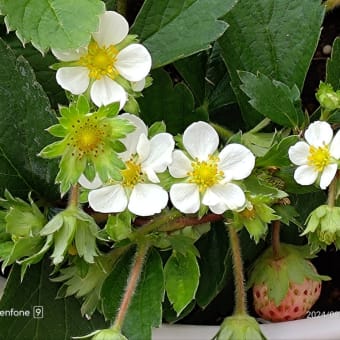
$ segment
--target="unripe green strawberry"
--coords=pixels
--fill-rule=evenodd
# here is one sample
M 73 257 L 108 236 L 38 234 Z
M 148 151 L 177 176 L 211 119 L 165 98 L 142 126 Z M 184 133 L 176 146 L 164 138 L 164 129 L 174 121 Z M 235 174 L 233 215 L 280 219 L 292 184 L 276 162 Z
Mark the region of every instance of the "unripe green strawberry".
M 309 252 L 307 247 L 295 246 L 281 243 L 279 255 L 274 256 L 272 248 L 268 248 L 256 261 L 252 270 L 249 281 L 249 287 L 253 287 L 254 309 L 261 318 L 274 322 L 293 320 L 303 318 L 320 296 L 322 280 L 328 280 L 329 277 L 319 275 L 311 262 L 306 259 L 312 257 Z

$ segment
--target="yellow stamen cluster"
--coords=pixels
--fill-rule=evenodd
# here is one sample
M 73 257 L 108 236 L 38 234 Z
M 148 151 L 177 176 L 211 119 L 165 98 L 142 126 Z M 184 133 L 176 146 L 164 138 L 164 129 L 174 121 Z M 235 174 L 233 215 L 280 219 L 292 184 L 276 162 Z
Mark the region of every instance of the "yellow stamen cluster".
M 123 186 L 130 188 L 132 188 L 137 184 L 141 182 L 143 182 L 143 173 L 141 169 L 141 165 L 132 160 L 129 160 L 125 162 L 126 169 L 125 167 L 125 169 L 121 171 L 121 173 L 123 177 Z
M 318 147 L 310 146 L 308 160 L 308 165 L 312 166 L 316 167 L 315 168 L 318 172 L 322 172 L 326 166 L 330 164 L 330 160 L 331 156 L 330 154 L 329 147 L 325 145 L 326 146 Z
M 79 65 L 87 67 L 89 70 L 89 76 L 91 79 L 98 80 L 104 76 L 108 76 L 112 79 L 116 78 L 119 73 L 114 66 L 118 52 L 119 52 L 114 45 L 107 47 L 99 47 L 96 41 L 91 41 L 88 47 L 88 51 L 86 55 L 82 56 L 79 61 Z
M 69 145 L 73 147 L 74 149 L 72 156 L 76 156 L 78 159 L 82 159 L 84 156 L 97 158 L 99 153 L 104 152 L 105 139 L 109 137 L 109 131 L 107 126 L 108 125 L 102 122 L 100 124 L 97 120 L 97 116 L 88 116 L 81 119 L 77 119 L 72 126 L 72 131 L 70 139 Z
M 199 192 L 203 192 L 208 188 L 219 182 L 223 176 L 223 171 L 219 170 L 218 167 L 219 158 L 215 156 L 210 155 L 207 161 L 200 161 L 196 158 L 191 164 L 193 171 L 188 172 L 189 182 L 196 184 L 199 188 Z

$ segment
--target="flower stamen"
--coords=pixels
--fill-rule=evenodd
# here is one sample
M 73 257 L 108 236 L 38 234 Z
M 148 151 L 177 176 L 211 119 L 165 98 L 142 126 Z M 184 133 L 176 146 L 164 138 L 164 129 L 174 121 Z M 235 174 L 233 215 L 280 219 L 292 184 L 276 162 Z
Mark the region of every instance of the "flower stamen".
M 190 183 L 195 183 L 199 188 L 199 192 L 204 192 L 208 188 L 219 182 L 223 177 L 223 173 L 218 167 L 219 158 L 215 156 L 210 155 L 207 161 L 200 161 L 196 158 L 191 164 L 193 170 L 187 173 Z
M 113 44 L 108 47 L 99 47 L 96 41 L 91 41 L 88 47 L 88 51 L 86 55 L 82 56 L 79 61 L 79 65 L 87 67 L 89 70 L 89 76 L 91 79 L 98 80 L 102 78 L 103 76 L 107 76 L 112 79 L 115 79 L 119 74 L 117 70 L 114 66 L 118 52 L 119 52 Z
M 310 146 L 309 151 L 308 161 L 308 165 L 312 166 L 316 167 L 315 168 L 318 172 L 322 172 L 326 166 L 330 164 L 330 160 L 331 156 L 330 154 L 329 147 L 325 145 L 325 146 L 320 147 Z
M 123 177 L 123 183 L 122 181 L 123 186 L 130 188 L 132 188 L 137 184 L 141 182 L 143 182 L 143 174 L 141 169 L 141 165 L 132 160 L 129 160 L 125 162 L 126 169 L 120 171 Z

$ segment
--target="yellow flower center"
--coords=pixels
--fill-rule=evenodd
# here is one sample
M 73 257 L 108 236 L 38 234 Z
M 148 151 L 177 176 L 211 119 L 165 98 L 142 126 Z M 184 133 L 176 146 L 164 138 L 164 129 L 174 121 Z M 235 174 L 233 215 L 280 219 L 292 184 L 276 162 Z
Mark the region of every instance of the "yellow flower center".
M 85 156 L 91 156 L 95 158 L 97 157 L 99 153 L 104 152 L 105 138 L 108 138 L 110 134 L 108 129 L 107 124 L 98 122 L 98 117 L 94 115 L 95 116 L 87 116 L 82 119 L 78 119 L 72 126 L 72 130 L 69 145 L 72 145 L 75 151 L 71 155 L 76 156 L 81 159 Z
M 208 161 L 198 161 L 196 158 L 191 164 L 193 170 L 187 174 L 189 177 L 189 182 L 196 184 L 199 188 L 199 192 L 204 192 L 208 188 L 219 182 L 223 176 L 223 172 L 218 169 L 218 164 L 219 160 L 218 157 L 210 155 Z
M 125 164 L 126 168 L 124 170 L 120 170 L 123 177 L 123 186 L 130 188 L 132 188 L 137 184 L 143 181 L 143 174 L 141 169 L 141 165 L 132 160 L 128 160 Z
M 88 51 L 86 55 L 82 56 L 79 61 L 79 64 L 88 68 L 89 70 L 89 76 L 91 79 L 98 80 L 104 76 L 108 76 L 112 79 L 116 78 L 119 73 L 114 66 L 118 52 L 119 52 L 113 44 L 108 47 L 99 47 L 96 41 L 91 41 L 88 47 Z
M 329 147 L 325 145 L 326 146 L 318 147 L 310 146 L 308 160 L 308 165 L 313 166 L 315 167 L 318 172 L 322 172 L 326 166 L 330 164 L 330 160 L 331 156 L 330 154 Z

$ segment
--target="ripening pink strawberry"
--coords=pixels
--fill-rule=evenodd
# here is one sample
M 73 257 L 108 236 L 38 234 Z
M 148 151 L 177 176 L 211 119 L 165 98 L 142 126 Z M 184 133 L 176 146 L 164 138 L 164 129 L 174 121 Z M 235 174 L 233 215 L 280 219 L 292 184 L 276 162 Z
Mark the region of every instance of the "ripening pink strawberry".
M 311 262 L 307 259 L 312 257 L 307 246 L 297 246 L 286 244 L 280 244 L 280 253 L 274 256 L 272 247 L 268 248 L 255 262 L 250 276 L 248 286 L 253 288 L 253 298 L 255 311 L 263 319 L 273 322 L 288 321 L 303 318 L 311 308 L 320 296 L 322 280 L 329 280 L 330 277 L 319 275 Z
M 253 290 L 254 307 L 257 314 L 262 318 L 269 321 L 276 322 L 287 321 L 299 319 L 304 317 L 318 299 L 321 291 L 321 281 L 316 281 L 306 278 L 302 284 L 290 283 L 288 291 L 283 300 L 277 306 L 274 301 L 268 297 L 268 288 L 266 284 L 254 285 Z

